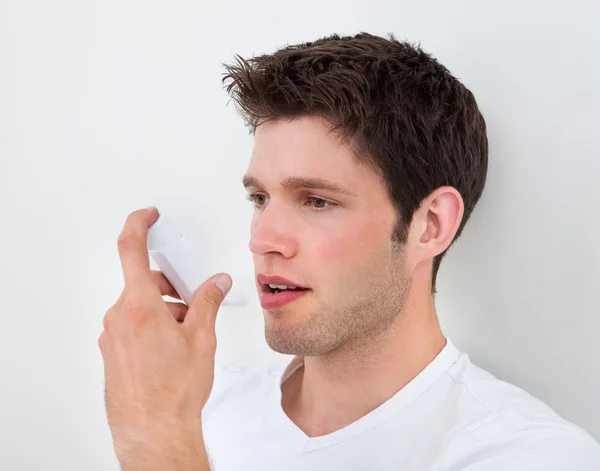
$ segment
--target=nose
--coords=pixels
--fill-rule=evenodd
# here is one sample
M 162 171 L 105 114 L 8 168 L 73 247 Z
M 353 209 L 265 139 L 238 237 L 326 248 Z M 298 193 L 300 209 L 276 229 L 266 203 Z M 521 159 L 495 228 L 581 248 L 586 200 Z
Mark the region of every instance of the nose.
M 295 233 L 288 208 L 286 209 L 282 204 L 278 207 L 271 201 L 268 206 L 261 211 L 256 212 L 252 221 L 251 234 L 249 245 L 251 252 L 256 255 L 265 255 L 269 253 L 279 253 L 288 259 L 296 253 L 296 246 Z

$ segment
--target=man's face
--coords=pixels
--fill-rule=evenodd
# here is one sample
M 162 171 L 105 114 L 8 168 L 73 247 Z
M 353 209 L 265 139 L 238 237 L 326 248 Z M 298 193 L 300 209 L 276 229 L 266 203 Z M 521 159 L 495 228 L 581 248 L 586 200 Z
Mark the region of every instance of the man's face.
M 263 309 L 267 344 L 279 353 L 311 356 L 329 353 L 349 342 L 372 336 L 389 327 L 403 306 L 410 286 L 410 280 L 406 272 L 402 248 L 392 241 L 396 215 L 383 182 L 368 166 L 358 163 L 351 150 L 337 140 L 322 119 L 314 116 L 295 120 L 266 123 L 258 127 L 255 138 L 255 145 L 247 175 L 255 179 L 246 189 L 253 195 L 256 206 L 251 228 L 250 248 L 253 253 L 255 274 L 278 275 L 311 289 L 296 300 L 277 309 Z M 317 178 L 337 184 L 354 194 L 348 195 L 329 190 L 310 188 L 283 188 L 282 184 L 288 177 Z M 262 285 L 257 282 L 258 291 L 262 295 Z

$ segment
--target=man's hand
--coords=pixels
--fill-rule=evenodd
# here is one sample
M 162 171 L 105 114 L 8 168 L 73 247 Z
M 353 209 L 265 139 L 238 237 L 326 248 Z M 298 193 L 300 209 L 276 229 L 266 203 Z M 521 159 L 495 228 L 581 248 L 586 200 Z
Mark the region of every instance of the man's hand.
M 215 324 L 217 312 L 232 282 L 228 274 L 215 275 L 205 282 L 196 292 L 189 308 L 181 303 L 166 303 L 162 295 L 180 298 L 163 274 L 150 271 L 147 244 L 148 229 L 158 218 L 158 210 L 152 207 L 130 213 L 118 240 L 118 249 L 124 276 L 125 287 L 118 300 L 107 312 L 104 319 L 104 329 L 98 340 L 104 363 L 106 391 L 105 396 L 107 415 L 117 456 L 124 471 L 180 471 L 209 469 L 202 436 L 201 413 L 209 397 L 213 385 L 216 344 Z M 224 292 L 216 285 L 223 276 Z

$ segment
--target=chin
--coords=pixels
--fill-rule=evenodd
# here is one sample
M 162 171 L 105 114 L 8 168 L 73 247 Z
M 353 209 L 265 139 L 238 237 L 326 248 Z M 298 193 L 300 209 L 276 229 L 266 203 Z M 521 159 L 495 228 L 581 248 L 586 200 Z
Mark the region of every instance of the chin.
M 293 328 L 292 326 L 276 327 L 271 326 L 265 329 L 265 338 L 267 343 L 272 350 L 281 354 L 303 356 L 319 356 L 327 353 L 330 349 L 306 335 L 302 335 L 299 329 Z
M 308 345 L 306 339 L 303 339 L 301 335 L 299 335 L 299 330 L 289 325 L 283 325 L 279 322 L 276 322 L 276 327 L 272 321 L 265 326 L 265 338 L 267 343 L 272 350 L 279 353 L 289 355 L 305 355 L 312 350 L 313 350 L 314 346 Z
M 297 355 L 297 352 L 301 350 L 303 346 L 299 344 L 298 339 L 292 334 L 290 326 L 282 328 L 279 324 L 276 328 L 271 321 L 269 325 L 265 325 L 265 339 L 268 345 L 273 351 L 284 354 Z

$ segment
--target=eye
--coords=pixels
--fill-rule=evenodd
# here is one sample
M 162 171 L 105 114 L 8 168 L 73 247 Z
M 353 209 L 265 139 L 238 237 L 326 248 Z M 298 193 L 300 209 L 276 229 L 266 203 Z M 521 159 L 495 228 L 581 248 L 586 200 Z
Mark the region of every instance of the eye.
M 248 194 L 246 198 L 250 201 L 255 203 L 255 205 L 261 205 L 265 202 L 263 201 L 259 201 L 260 197 L 264 199 L 264 195 L 258 194 Z
M 313 203 L 309 206 L 313 207 L 315 212 L 321 212 L 329 210 L 338 205 L 339 204 L 317 197 L 307 197 L 306 200 Z M 266 196 L 258 193 L 254 193 L 247 195 L 247 199 L 255 204 L 256 208 L 264 207 Z
M 330 202 L 321 198 L 315 197 L 310 197 L 308 199 L 313 201 L 314 205 L 317 209 L 324 209 L 328 206 L 322 206 L 322 204 L 325 205 L 333 205 Z

